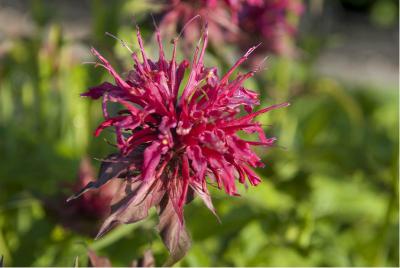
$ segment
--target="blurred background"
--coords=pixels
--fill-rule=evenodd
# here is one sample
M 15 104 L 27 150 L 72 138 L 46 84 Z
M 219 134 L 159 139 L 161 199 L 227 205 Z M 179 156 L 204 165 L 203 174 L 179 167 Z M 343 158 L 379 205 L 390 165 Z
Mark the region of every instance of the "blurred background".
M 398 96 L 398 12 L 398 0 L 343 0 L 337 1 L 309 0 L 302 3 L 303 9 L 291 22 L 297 33 L 287 40 L 295 53 L 270 53 L 264 67 L 247 86 L 260 92 L 263 106 L 288 100 L 292 106 L 258 118 L 266 125 L 266 133 L 279 137 L 278 146 L 259 152 L 267 164 L 266 168 L 257 170 L 264 180 L 259 186 L 242 191 L 242 197 L 229 197 L 217 191 L 212 192 L 221 223 L 197 200 L 185 208 L 187 225 L 193 239 L 193 246 L 179 266 L 399 266 Z M 70 204 L 65 203 L 66 196 L 94 177 L 100 162 L 94 158 L 103 158 L 114 150 L 104 140 L 114 141 L 111 131 L 95 139 L 92 134 L 102 117 L 100 103 L 78 97 L 87 88 L 111 79 L 105 71 L 86 63 L 95 61 L 89 50 L 94 45 L 122 74 L 131 67 L 129 51 L 116 40 L 104 34 L 109 32 L 136 48 L 135 23 L 140 24 L 150 55 L 156 55 L 152 34 L 154 28 L 150 13 L 160 22 L 161 1 L 120 0 L 116 1 L 88 0 L 0 0 L 0 251 L 6 266 L 72 266 L 77 255 L 80 267 L 87 265 L 87 250 L 92 249 L 99 255 L 109 257 L 114 266 L 127 266 L 150 248 L 159 266 L 168 254 L 154 228 L 157 220 L 155 215 L 140 223 L 118 227 L 99 240 L 93 240 L 111 195 L 107 190 L 87 196 Z M 226 70 L 242 53 L 233 42 L 219 47 L 211 45 L 205 61 Z

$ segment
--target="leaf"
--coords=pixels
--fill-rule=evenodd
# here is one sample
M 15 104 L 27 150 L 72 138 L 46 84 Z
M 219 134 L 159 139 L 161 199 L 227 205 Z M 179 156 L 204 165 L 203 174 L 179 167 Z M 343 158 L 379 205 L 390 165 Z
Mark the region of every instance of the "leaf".
M 185 256 L 191 245 L 190 237 L 186 230 L 184 223 L 185 222 L 181 223 L 178 216 L 173 207 L 172 203 L 166 195 L 161 202 L 158 208 L 159 219 L 159 223 L 157 227 L 163 241 L 170 253 L 169 257 L 163 266 L 171 266 L 177 262 Z
M 76 256 L 74 262 L 74 268 L 78 268 L 79 266 L 79 258 L 80 257 Z
M 165 192 L 161 189 L 162 182 L 159 180 L 155 180 L 147 182 L 143 182 L 142 180 L 137 180 L 131 184 L 131 192 L 127 193 L 126 197 L 121 200 L 116 204 L 112 206 L 111 214 L 103 223 L 96 237 L 98 239 L 116 225 L 123 222 L 125 224 L 137 222 L 147 217 L 149 209 L 156 204 L 158 204 L 164 195 Z
M 93 250 L 89 250 L 88 252 L 89 260 L 89 266 L 92 267 L 111 267 L 111 263 L 109 259 L 105 257 L 103 257 L 97 256 Z
M 93 189 L 98 189 L 109 181 L 121 175 L 124 171 L 128 171 L 131 166 L 133 166 L 134 162 L 132 162 L 133 159 L 137 154 L 134 153 L 128 157 L 124 157 L 117 154 L 111 154 L 102 162 L 99 173 L 98 180 L 89 182 L 86 186 L 77 193 L 68 198 L 67 201 L 68 202 L 75 199 L 79 197 L 86 192 Z
M 220 224 L 222 222 L 217 214 L 212 202 L 211 197 L 206 186 L 204 185 L 202 186 L 199 182 L 195 181 L 192 181 L 190 184 L 191 187 L 202 200 L 209 210 L 214 214 Z

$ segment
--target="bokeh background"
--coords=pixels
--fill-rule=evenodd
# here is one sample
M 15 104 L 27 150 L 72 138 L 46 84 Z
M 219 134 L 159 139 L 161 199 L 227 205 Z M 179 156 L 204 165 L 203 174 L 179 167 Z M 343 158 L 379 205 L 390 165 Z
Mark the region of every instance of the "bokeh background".
M 192 249 L 178 265 L 185 266 L 399 266 L 398 123 L 398 0 L 344 0 L 336 1 L 310 0 L 304 2 L 304 11 L 298 23 L 298 35 L 292 40 L 297 56 L 270 55 L 264 67 L 247 86 L 259 90 L 264 105 L 289 100 L 292 106 L 260 117 L 268 134 L 279 137 L 278 146 L 259 152 L 267 164 L 266 168 L 257 170 L 264 180 L 258 187 L 242 190 L 242 197 L 229 197 L 217 191 L 212 192 L 222 224 L 197 200 L 185 209 L 187 225 L 193 239 Z M 149 51 L 155 51 L 151 34 L 154 29 L 150 13 L 157 14 L 160 7 L 155 2 L 134 0 L 103 1 L 99 0 L 0 0 L 0 251 L 6 266 L 72 266 L 77 255 L 80 267 L 87 265 L 87 252 L 90 248 L 100 255 L 109 257 L 115 266 L 127 266 L 147 249 L 151 249 L 159 266 L 168 254 L 154 228 L 157 219 L 154 214 L 146 221 L 117 228 L 98 241 L 92 238 L 102 217 L 96 200 L 104 197 L 94 196 L 77 202 L 89 202 L 88 209 L 84 203 L 65 204 L 65 199 L 83 179 L 92 179 L 90 168 L 79 171 L 81 160 L 87 155 L 95 170 L 99 165 L 95 158 L 102 158 L 114 150 L 103 139 L 113 140 L 111 131 L 96 139 L 91 134 L 101 119 L 101 105 L 79 97 L 88 87 L 110 79 L 105 71 L 83 62 L 95 61 L 89 50 L 92 45 L 105 54 L 122 73 L 131 65 L 129 52 L 117 41 L 103 33 L 110 32 L 137 48 L 134 36 L 135 22 L 141 26 Z M 210 50 L 205 61 L 226 70 L 240 55 L 232 43 Z

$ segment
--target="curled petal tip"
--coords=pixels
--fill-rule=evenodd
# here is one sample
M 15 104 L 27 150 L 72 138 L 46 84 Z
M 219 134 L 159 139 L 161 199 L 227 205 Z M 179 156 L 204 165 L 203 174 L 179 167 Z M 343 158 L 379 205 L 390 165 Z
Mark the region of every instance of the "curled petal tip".
M 90 49 L 91 53 L 95 55 L 99 54 L 98 53 L 98 51 L 92 46 Z

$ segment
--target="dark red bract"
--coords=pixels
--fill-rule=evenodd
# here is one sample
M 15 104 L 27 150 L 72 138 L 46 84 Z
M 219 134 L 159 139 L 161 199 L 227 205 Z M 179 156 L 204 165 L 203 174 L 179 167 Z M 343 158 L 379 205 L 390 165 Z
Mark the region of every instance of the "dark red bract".
M 104 161 L 98 180 L 89 184 L 72 199 L 92 188 L 98 188 L 113 178 L 124 178 L 125 186 L 115 198 L 112 212 L 103 225 L 99 233 L 101 235 L 117 223 L 130 223 L 146 218 L 150 207 L 156 206 L 160 217 L 159 230 L 172 256 L 173 262 L 182 257 L 189 246 L 187 233 L 184 229 L 183 206 L 193 198 L 193 193 L 197 194 L 211 211 L 215 213 L 207 187 L 208 183 L 216 185 L 230 195 L 237 195 L 235 180 L 244 185 L 248 181 L 252 185 L 260 184 L 260 179 L 251 168 L 264 166 L 261 160 L 252 150 L 252 146 L 271 146 L 276 138 L 266 138 L 260 124 L 252 120 L 257 116 L 276 108 L 289 105 L 285 103 L 265 108 L 254 112 L 253 107 L 259 104 L 258 95 L 254 92 L 243 87 L 243 82 L 254 75 L 254 71 L 238 75 L 232 80 L 233 73 L 255 48 L 251 48 L 224 76 L 219 76 L 216 68 L 207 68 L 202 64 L 208 40 L 207 29 L 203 34 L 201 41 L 195 50 L 191 65 L 187 60 L 176 63 L 177 38 L 173 42 L 172 59 L 166 59 L 159 31 L 156 34 L 159 47 L 159 60 L 151 61 L 146 55 L 139 29 L 137 34 L 142 61 L 133 53 L 134 67 L 124 79 L 118 75 L 107 61 L 95 49 L 91 49 L 115 80 L 115 85 L 107 82 L 93 88 L 81 95 L 95 99 L 103 98 L 103 109 L 105 120 L 95 132 L 96 137 L 105 128 L 114 127 L 119 153 L 113 155 Z M 109 114 L 107 107 L 108 102 L 117 102 L 125 107 L 115 116 Z M 258 141 L 250 141 L 241 138 L 236 134 L 240 131 L 258 134 Z M 183 82 L 186 74 L 188 81 Z

